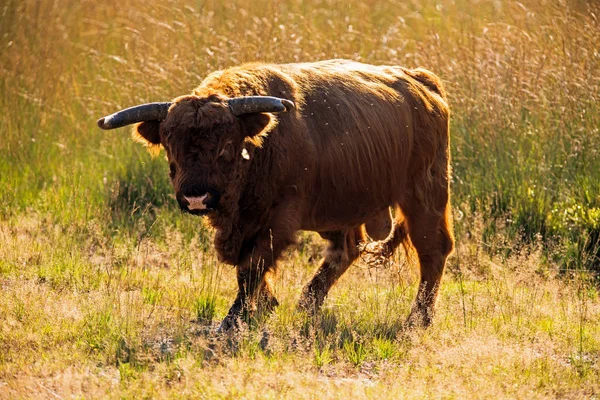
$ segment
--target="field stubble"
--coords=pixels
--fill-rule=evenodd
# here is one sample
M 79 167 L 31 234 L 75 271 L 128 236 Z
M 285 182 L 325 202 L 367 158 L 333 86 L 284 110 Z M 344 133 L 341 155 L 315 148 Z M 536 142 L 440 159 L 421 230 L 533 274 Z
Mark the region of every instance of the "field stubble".
M 0 374 L 0 397 L 125 397 L 290 398 L 553 397 L 592 397 L 600 394 L 600 309 L 597 286 L 600 221 L 600 110 L 600 29 L 598 5 L 579 2 L 416 1 L 412 2 L 332 1 L 253 2 L 168 2 L 8 1 L 0 6 L 0 108 L 7 111 L 0 120 Z M 94 125 L 97 117 L 135 103 L 164 100 L 188 92 L 210 71 L 248 61 L 295 62 L 337 57 L 432 69 L 445 80 L 453 113 L 453 194 L 457 246 L 443 282 L 435 324 L 425 332 L 402 329 L 415 291 L 416 268 L 399 253 L 389 265 L 374 269 L 359 263 L 338 282 L 318 319 L 311 323 L 293 309 L 303 283 L 309 278 L 322 245 L 313 235 L 305 234 L 280 267 L 276 290 L 282 306 L 230 339 L 216 338 L 211 329 L 224 314 L 235 292 L 233 269 L 218 263 L 210 247 L 210 229 L 176 211 L 163 157 L 152 158 L 123 132 L 99 132 Z

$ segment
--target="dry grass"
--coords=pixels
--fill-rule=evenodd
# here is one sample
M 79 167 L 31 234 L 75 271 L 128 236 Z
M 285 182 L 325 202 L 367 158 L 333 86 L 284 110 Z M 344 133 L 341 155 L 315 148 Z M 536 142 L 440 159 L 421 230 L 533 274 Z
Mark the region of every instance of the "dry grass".
M 398 2 L 352 1 L 224 2 L 185 2 L 174 0 L 152 4 L 134 0 L 115 2 L 9 0 L 0 5 L 0 109 L 7 110 L 0 119 L 0 365 L 0 398 L 163 398 L 473 398 L 596 398 L 600 392 L 600 301 L 594 271 L 599 271 L 600 199 L 600 51 L 600 10 L 594 2 L 508 2 L 455 0 Z M 454 198 L 458 246 L 445 275 L 434 325 L 427 331 L 406 331 L 401 327 L 414 299 L 416 269 L 399 254 L 388 267 L 354 266 L 334 288 L 318 320 L 308 321 L 293 309 L 303 284 L 309 279 L 322 243 L 307 233 L 281 266 L 276 288 L 281 307 L 234 337 L 217 337 L 213 327 L 223 317 L 235 293 L 234 270 L 217 262 L 210 246 L 210 231 L 198 220 L 177 212 L 163 159 L 153 159 L 123 132 L 101 132 L 94 126 L 97 117 L 137 102 L 165 100 L 190 91 L 209 71 L 248 61 L 291 62 L 334 57 L 429 68 L 445 80 L 453 109 Z
M 556 278 L 556 270 L 548 269 L 538 250 L 506 258 L 488 257 L 476 244 L 461 244 L 453 258 L 442 289 L 435 325 L 427 331 L 405 331 L 401 327 L 413 297 L 416 275 L 400 255 L 386 270 L 357 265 L 334 289 L 321 316 L 312 324 L 293 309 L 301 287 L 310 274 L 309 260 L 317 249 L 294 250 L 282 266 L 277 288 L 281 303 L 275 314 L 231 338 L 214 334 L 214 323 L 224 315 L 235 290 L 233 270 L 216 264 L 211 254 L 200 251 L 197 243 L 185 243 L 175 234 L 167 245 L 144 239 L 132 252 L 117 248 L 95 250 L 93 255 L 81 255 L 81 267 L 76 256 L 68 266 L 42 258 L 44 254 L 55 254 L 63 232 L 47 232 L 47 244 L 26 231 L 17 232 L 4 225 L 2 259 L 24 262 L 20 276 L 5 276 L 2 280 L 0 382 L 0 394 L 9 397 L 51 397 L 58 396 L 113 397 L 299 398 L 498 397 L 585 397 L 598 394 L 600 378 L 600 308 L 598 293 L 582 273 L 567 281 Z M 197 313 L 200 299 L 214 301 L 216 317 Z M 52 278 L 44 274 L 49 268 L 62 271 Z M 31 220 L 23 224 L 38 230 L 40 225 Z

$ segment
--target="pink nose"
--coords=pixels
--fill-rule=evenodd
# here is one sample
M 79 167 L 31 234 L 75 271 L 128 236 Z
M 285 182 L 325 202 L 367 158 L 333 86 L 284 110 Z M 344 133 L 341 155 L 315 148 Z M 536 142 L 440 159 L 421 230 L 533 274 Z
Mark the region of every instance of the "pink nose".
M 189 210 L 203 210 L 207 209 L 207 205 L 206 205 L 208 202 L 210 197 L 209 193 L 205 193 L 204 195 L 195 197 L 190 197 L 184 196 L 184 199 L 188 202 L 188 206 Z

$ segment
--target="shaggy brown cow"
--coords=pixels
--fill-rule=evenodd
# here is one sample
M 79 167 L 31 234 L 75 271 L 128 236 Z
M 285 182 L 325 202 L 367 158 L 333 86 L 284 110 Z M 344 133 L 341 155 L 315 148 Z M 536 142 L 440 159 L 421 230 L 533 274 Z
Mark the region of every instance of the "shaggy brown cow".
M 258 303 L 271 307 L 277 304 L 271 288 L 277 261 L 287 247 L 294 243 L 298 230 L 316 231 L 329 242 L 329 247 L 315 275 L 304 289 L 299 304 L 302 309 L 313 312 L 319 308 L 331 287 L 359 255 L 365 236 L 364 224 L 370 237 L 383 240 L 369 244 L 370 251 L 389 256 L 399 244 L 410 242 L 416 251 L 420 262 L 421 282 L 409 321 L 426 326 L 430 324 L 436 297 L 447 257 L 453 247 L 449 200 L 449 112 L 444 91 L 438 77 L 424 69 L 407 69 L 396 66 L 375 66 L 342 60 L 277 65 L 249 64 L 212 73 L 189 95 L 178 97 L 171 103 L 152 103 L 121 111 L 98 121 L 100 128 L 110 129 L 141 121 L 133 131 L 150 146 L 163 146 L 169 161 L 171 179 L 181 209 L 194 215 L 206 215 L 216 230 L 214 242 L 220 260 L 236 266 L 239 292 L 221 327 L 227 329 L 235 325 L 241 314 L 255 311 Z M 390 207 L 394 208 L 394 222 L 392 230 Z

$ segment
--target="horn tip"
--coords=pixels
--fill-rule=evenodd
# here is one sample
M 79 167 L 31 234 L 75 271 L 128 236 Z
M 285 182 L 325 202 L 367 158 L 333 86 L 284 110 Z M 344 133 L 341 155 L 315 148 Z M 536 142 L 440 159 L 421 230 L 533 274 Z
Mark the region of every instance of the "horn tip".
M 119 126 L 114 126 L 112 115 L 111 116 L 105 117 L 100 118 L 97 122 L 98 127 L 104 130 L 110 130 L 115 128 Z
M 105 118 L 103 117 L 99 119 L 98 118 L 97 124 L 99 128 L 103 129 L 107 129 L 107 127 L 105 125 Z

